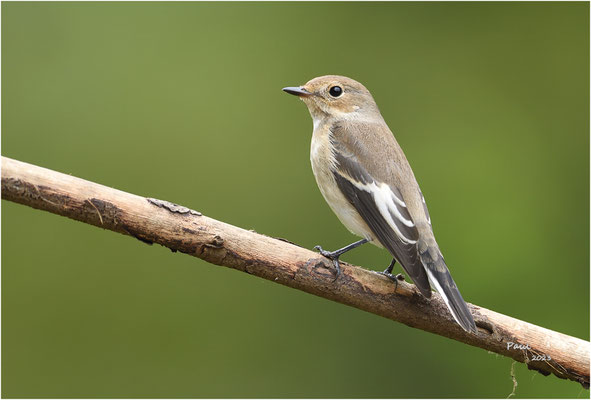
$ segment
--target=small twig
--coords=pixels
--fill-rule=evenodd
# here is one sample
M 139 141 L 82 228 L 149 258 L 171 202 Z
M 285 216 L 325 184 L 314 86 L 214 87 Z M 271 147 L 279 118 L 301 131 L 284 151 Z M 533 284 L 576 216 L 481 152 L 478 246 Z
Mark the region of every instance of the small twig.
M 507 400 L 508 399 L 512 397 L 515 396 L 516 388 L 518 385 L 515 375 L 514 366 L 515 368 L 516 361 L 513 361 L 511 365 L 510 376 L 512 380 L 513 384 L 512 392 L 507 396 Z

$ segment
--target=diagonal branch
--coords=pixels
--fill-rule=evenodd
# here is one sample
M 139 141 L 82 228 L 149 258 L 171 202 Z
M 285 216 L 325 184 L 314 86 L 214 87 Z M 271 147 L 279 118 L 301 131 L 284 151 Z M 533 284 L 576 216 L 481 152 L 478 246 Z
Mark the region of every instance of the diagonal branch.
M 331 263 L 318 254 L 290 243 L 236 227 L 207 217 L 198 212 L 168 202 L 141 197 L 81 179 L 11 159 L 2 156 L 2 198 L 134 237 L 146 243 L 156 243 L 199 258 L 211 263 L 232 268 L 322 297 L 376 314 L 404 324 L 450 338 L 512 358 L 545 375 L 553 374 L 561 378 L 577 381 L 589 389 L 589 342 L 515 319 L 475 305 L 469 305 L 479 331 L 475 334 L 466 333 L 453 320 L 440 296 L 435 293 L 430 301 L 420 295 L 414 285 L 401 281 L 397 284 L 374 272 L 342 262 L 342 276 L 335 283 Z

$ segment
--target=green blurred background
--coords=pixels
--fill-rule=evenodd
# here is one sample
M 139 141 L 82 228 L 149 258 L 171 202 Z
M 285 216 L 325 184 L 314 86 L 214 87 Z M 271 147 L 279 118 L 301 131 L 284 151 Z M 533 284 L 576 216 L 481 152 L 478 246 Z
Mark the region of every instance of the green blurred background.
M 363 82 L 372 92 L 413 167 L 429 205 L 436 236 L 464 297 L 470 302 L 579 338 L 589 339 L 589 3 L 10 3 L 2 2 L 2 154 L 133 193 L 176 202 L 237 226 L 290 240 L 309 248 L 319 243 L 331 250 L 356 240 L 333 215 L 317 189 L 308 160 L 312 123 L 304 104 L 279 90 L 325 74 L 343 74 Z M 71 220 L 2 201 L 2 397 L 506 397 L 512 391 L 511 360 L 298 291 Z M 520 364 L 516 365 L 517 397 L 589 397 L 579 384 L 537 374 Z M 369 245 L 346 255 L 345 260 L 373 269 L 383 269 L 390 259 L 385 251 Z

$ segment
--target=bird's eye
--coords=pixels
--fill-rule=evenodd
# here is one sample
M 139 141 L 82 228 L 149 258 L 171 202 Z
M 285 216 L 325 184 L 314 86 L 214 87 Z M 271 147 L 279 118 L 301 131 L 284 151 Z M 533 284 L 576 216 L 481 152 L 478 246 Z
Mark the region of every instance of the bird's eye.
M 339 86 L 334 86 L 329 89 L 329 93 L 331 96 L 336 98 L 337 97 L 341 96 L 343 92 L 343 89 Z

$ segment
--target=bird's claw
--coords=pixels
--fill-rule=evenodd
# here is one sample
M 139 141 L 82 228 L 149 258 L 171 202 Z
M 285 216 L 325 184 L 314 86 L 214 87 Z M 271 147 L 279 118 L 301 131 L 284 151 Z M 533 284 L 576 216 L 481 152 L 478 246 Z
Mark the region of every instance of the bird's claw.
M 394 282 L 396 286 L 395 287 L 395 291 L 397 290 L 398 282 L 399 281 L 403 281 L 405 280 L 405 276 L 402 274 L 400 274 L 394 275 L 388 272 L 388 269 L 386 269 L 386 270 L 382 272 L 377 272 L 380 274 L 387 277 L 388 278 Z
M 341 254 L 334 254 L 337 252 L 332 252 L 324 250 L 320 245 L 316 245 L 313 249 L 318 250 L 321 255 L 331 260 L 336 270 L 336 274 L 335 278 L 333 282 L 337 280 L 340 277 L 341 273 L 340 265 L 339 260 L 339 255 Z
M 385 276 L 394 281 L 403 281 L 405 280 L 405 276 L 404 275 L 400 273 L 396 275 L 394 275 L 388 272 L 388 270 L 386 270 L 382 272 L 377 272 L 380 274 Z
M 322 255 L 328 258 L 332 258 L 329 256 L 332 254 L 329 252 L 324 250 L 320 245 L 318 245 L 314 246 L 315 251 L 316 250 Z

